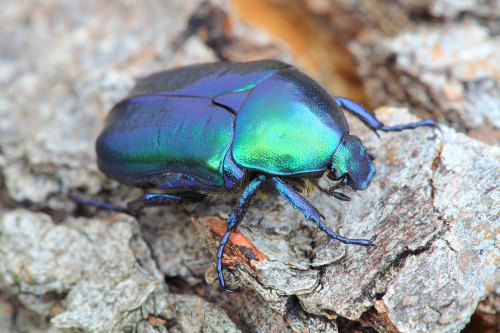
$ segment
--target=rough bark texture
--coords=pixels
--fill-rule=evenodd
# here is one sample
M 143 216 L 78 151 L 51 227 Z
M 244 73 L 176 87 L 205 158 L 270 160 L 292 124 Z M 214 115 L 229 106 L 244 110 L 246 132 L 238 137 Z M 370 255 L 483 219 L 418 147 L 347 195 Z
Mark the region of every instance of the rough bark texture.
M 393 37 L 366 39 L 352 45 L 352 50 L 359 59 L 371 56 L 371 62 L 358 66 L 360 74 L 365 78 L 364 82 L 367 92 L 376 104 L 385 103 L 397 105 L 412 105 L 412 109 L 426 116 L 431 116 L 443 123 L 445 122 L 461 130 L 466 130 L 493 143 L 500 132 L 500 60 L 497 55 L 500 48 L 500 38 L 491 35 L 488 29 L 473 21 L 421 26 L 415 31 L 404 32 Z
M 424 117 L 432 117 L 489 144 L 500 144 L 500 61 L 497 55 L 500 50 L 500 1 L 457 1 L 442 0 L 434 1 L 383 1 L 377 0 L 359 1 L 339 0 L 334 7 L 329 0 L 305 0 L 305 7 L 318 15 L 329 17 L 329 27 L 344 36 L 357 60 L 359 74 L 371 105 L 397 105 L 411 107 L 412 112 Z
M 98 211 L 90 207 L 76 207 L 67 197 L 72 191 L 93 199 L 121 204 L 142 193 L 105 179 L 95 167 L 94 141 L 110 108 L 131 90 L 136 78 L 165 68 L 220 59 L 244 61 L 260 58 L 276 58 L 297 64 L 284 45 L 262 31 L 241 24 L 224 1 L 162 1 L 109 3 L 104 1 L 68 2 L 9 1 L 2 5 L 0 35 L 0 294 L 0 331 L 58 332 L 79 330 L 91 332 L 126 331 L 155 332 L 342 332 L 350 330 L 405 332 L 455 332 L 464 328 L 474 312 L 493 326 L 498 325 L 499 301 L 500 147 L 481 143 L 444 125 L 441 132 L 428 128 L 376 136 L 356 120 L 349 118 L 352 131 L 376 157 L 377 174 L 367 191 L 347 193 L 353 201 L 343 203 L 318 191 L 307 197 L 326 217 L 326 225 L 352 239 L 377 236 L 376 247 L 347 246 L 330 240 L 281 197 L 271 195 L 258 198 L 227 247 L 225 260 L 227 283 L 243 288 L 233 295 L 219 291 L 214 268 L 217 240 L 234 205 L 229 199 L 180 206 L 148 209 L 137 219 L 122 214 Z M 324 25 L 345 31 L 345 43 L 356 37 L 352 46 L 371 104 L 393 103 L 409 105 L 411 110 L 431 114 L 449 125 L 495 143 L 500 113 L 498 63 L 499 5 L 493 1 L 468 1 L 459 5 L 451 1 L 426 1 L 416 6 L 410 1 L 308 1 L 300 2 L 302 10 L 319 16 Z M 406 108 L 382 107 L 375 112 L 387 125 L 416 121 Z M 408 13 L 414 13 L 416 22 L 410 22 Z

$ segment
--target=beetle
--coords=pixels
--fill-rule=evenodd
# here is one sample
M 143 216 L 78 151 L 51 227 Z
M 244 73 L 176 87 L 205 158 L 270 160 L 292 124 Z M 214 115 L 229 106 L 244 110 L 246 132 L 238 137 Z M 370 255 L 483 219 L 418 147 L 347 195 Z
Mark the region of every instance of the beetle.
M 332 96 L 314 80 L 290 65 L 276 60 L 263 60 L 244 63 L 219 62 L 189 66 L 160 72 L 139 80 L 129 96 L 114 106 L 96 143 L 99 169 L 108 177 L 128 185 L 146 189 L 162 189 L 162 193 L 147 193 L 123 207 L 106 204 L 90 203 L 104 208 L 135 214 L 143 207 L 191 202 L 218 197 L 225 194 L 239 196 L 237 207 L 227 220 L 227 229 L 220 242 L 217 253 L 217 271 L 221 289 L 231 292 L 224 282 L 222 259 L 225 246 L 231 234 L 242 220 L 252 200 L 264 184 L 275 189 L 294 207 L 302 212 L 307 220 L 311 219 L 332 238 L 344 243 L 366 246 L 372 245 L 374 239 L 350 239 L 337 234 L 325 226 L 322 214 L 299 194 L 323 176 L 338 182 L 327 191 L 337 199 L 346 201 L 351 199 L 337 190 L 346 186 L 356 190 L 366 190 L 375 174 L 375 168 L 370 155 L 356 136 L 350 135 L 348 123 L 341 109 L 350 112 L 378 135 L 377 131 L 399 131 L 424 126 L 439 127 L 437 123 L 429 119 L 414 123 L 389 127 L 379 121 L 363 107 L 348 99 Z

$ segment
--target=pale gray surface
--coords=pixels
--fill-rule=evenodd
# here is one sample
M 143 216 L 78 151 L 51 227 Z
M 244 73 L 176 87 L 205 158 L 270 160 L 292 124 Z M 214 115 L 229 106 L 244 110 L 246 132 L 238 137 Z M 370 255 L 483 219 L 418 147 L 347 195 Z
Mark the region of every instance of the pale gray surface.
M 380 140 L 350 117 L 352 133 L 359 134 L 365 144 L 376 156 L 377 174 L 369 190 L 349 194 L 353 201 L 344 203 L 317 192 L 307 198 L 326 216 L 326 225 L 345 236 L 369 238 L 377 234 L 376 247 L 366 249 L 327 241 L 326 236 L 282 198 L 274 196 L 255 201 L 240 229 L 269 260 L 254 260 L 226 272 L 228 282 L 246 287 L 238 294 L 221 293 L 216 284 L 204 284 L 205 279 L 212 281 L 216 248 L 202 216 L 214 216 L 224 220 L 234 206 L 229 200 L 147 210 L 139 221 L 121 214 L 98 212 L 95 217 L 73 217 L 75 205 L 66 197 L 71 189 L 83 188 L 86 196 L 120 204 L 141 193 L 107 180 L 97 171 L 93 144 L 109 108 L 127 94 L 138 76 L 168 67 L 213 60 L 222 55 L 236 61 L 268 56 L 290 59 L 282 47 L 266 35 L 237 23 L 225 32 L 226 43 L 220 48 L 206 46 L 210 39 L 201 31 L 182 41 L 176 51 L 171 46 L 182 34 L 191 14 L 202 11 L 227 12 L 212 2 L 200 9 L 197 1 L 180 1 L 112 4 L 96 1 L 81 3 L 9 1 L 1 12 L 0 41 L 0 267 L 0 327 L 13 331 L 67 331 L 71 329 L 98 332 L 132 326 L 143 332 L 249 331 L 264 332 L 342 331 L 348 320 L 358 321 L 368 314 L 386 320 L 402 331 L 435 330 L 454 332 L 466 324 L 480 299 L 494 288 L 494 274 L 498 259 L 498 185 L 500 153 L 498 147 L 490 147 L 443 127 L 443 133 L 427 128 L 391 134 L 381 133 Z M 405 109 L 383 108 L 376 114 L 389 125 L 416 120 Z M 387 39 L 395 49 L 405 39 Z M 471 26 L 484 37 L 484 28 Z
M 171 294 L 153 260 L 147 245 L 140 236 L 138 226 L 133 218 L 118 213 L 108 220 L 98 219 L 77 219 L 69 218 L 62 224 L 54 224 L 50 217 L 42 213 L 32 213 L 21 210 L 15 210 L 2 216 L 0 222 L 0 246 L 2 259 L 0 269 L 0 276 L 7 289 L 29 310 L 51 318 L 51 324 L 58 328 L 76 328 L 91 332 L 122 331 L 137 326 L 144 332 L 167 332 L 166 328 L 186 332 L 211 331 L 240 332 L 223 311 L 196 296 Z M 162 325 L 152 324 L 156 318 Z
M 340 244 L 334 241 L 324 244 L 324 235 L 308 223 L 281 198 L 276 198 L 277 206 L 272 207 L 266 202 L 256 202 L 240 229 L 258 244 L 258 248 L 274 261 L 257 263 L 257 281 L 248 276 L 248 270 L 242 270 L 242 279 L 265 298 L 275 310 L 285 313 L 287 295 L 296 294 L 307 312 L 329 316 L 335 313 L 356 320 L 380 298 L 388 305 L 390 311 L 386 315 L 403 332 L 436 330 L 452 332 L 464 327 L 479 301 L 487 295 L 494 282 L 495 271 L 500 255 L 497 242 L 497 232 L 500 227 L 498 216 L 499 190 L 494 188 L 499 182 L 500 150 L 472 140 L 447 128 L 441 133 L 431 129 L 423 128 L 412 132 L 381 134 L 381 141 L 371 134 L 366 136 L 364 142 L 376 156 L 377 175 L 369 189 L 352 195 L 352 202 L 340 203 L 323 195 L 315 194 L 310 200 L 327 218 L 327 225 L 347 236 L 368 238 L 377 234 L 376 247 L 368 249 Z M 296 253 L 303 265 L 315 260 L 315 253 L 341 248 L 345 253 L 306 271 L 288 261 L 286 265 L 274 253 Z M 377 113 L 387 124 L 412 121 L 404 110 L 386 108 Z M 289 226 L 290 241 L 281 245 L 271 239 L 284 224 Z M 270 212 L 276 212 L 274 228 L 260 224 Z M 297 247 L 305 250 L 314 240 L 316 244 L 312 256 L 296 251 Z M 263 230 L 263 235 L 268 245 L 264 245 L 259 238 L 258 229 Z M 310 284 L 315 285 L 312 292 L 306 291 Z
M 366 102 L 373 106 L 396 105 L 410 108 L 411 112 L 425 118 L 430 116 L 479 140 L 491 144 L 500 144 L 500 49 L 500 0 L 428 0 L 418 1 L 406 0 L 392 1 L 370 0 L 304 0 L 304 10 L 313 12 L 323 19 L 324 27 L 346 44 L 355 56 L 357 71 L 368 98 Z
M 2 293 L 0 323 L 9 331 L 58 331 L 57 326 L 99 332 L 131 326 L 143 331 L 197 332 L 202 331 L 239 331 L 233 322 L 239 316 L 248 318 L 248 327 L 264 330 L 281 321 L 280 331 L 287 327 L 282 318 L 266 312 L 267 306 L 254 298 L 253 306 L 264 309 L 260 318 L 253 318 L 250 313 L 260 313 L 251 309 L 229 320 L 230 307 L 222 310 L 219 291 L 214 285 L 215 296 L 188 294 L 170 294 L 133 220 L 123 215 L 114 216 L 109 220 L 100 219 L 75 221 L 70 215 L 75 206 L 68 198 L 69 189 L 84 188 L 90 198 L 102 189 L 117 189 L 117 184 L 107 181 L 98 173 L 95 162 L 94 141 L 111 106 L 125 96 L 137 77 L 161 69 L 193 63 L 213 61 L 217 59 L 215 52 L 205 44 L 196 31 L 189 37 L 183 35 L 190 17 L 199 11 L 220 12 L 225 15 L 225 11 L 212 3 L 199 9 L 199 1 L 156 1 L 144 3 L 68 2 L 10 1 L 2 5 L 0 35 L 0 209 L 2 248 L 0 280 Z M 270 43 L 269 37 L 261 33 L 252 34 L 247 27 L 235 24 L 235 46 L 225 51 L 236 58 L 243 53 L 249 57 L 284 55 L 283 48 Z M 159 260 L 171 274 L 199 283 L 212 260 L 202 252 L 199 268 L 192 273 L 182 267 L 193 268 L 192 261 L 183 266 L 175 260 Z M 188 250 L 178 234 L 174 236 L 174 242 L 180 248 Z M 48 212 L 51 216 L 22 209 L 11 211 L 16 206 Z M 123 187 L 121 197 L 131 198 L 136 194 Z M 120 195 L 113 195 L 112 201 L 120 202 Z M 173 46 L 178 39 L 181 43 L 176 50 Z M 239 35 L 248 35 L 243 44 Z M 143 249 L 139 251 L 133 247 L 139 244 Z M 143 266 L 149 267 L 152 271 L 144 272 Z M 96 239 L 87 239 L 92 232 Z M 225 27 L 224 21 L 219 21 L 220 27 Z M 148 317 L 148 312 L 160 318 Z M 195 251 L 204 252 L 198 245 Z
M 415 110 L 427 115 L 431 115 L 442 122 L 446 121 L 461 129 L 476 129 L 481 128 L 500 129 L 500 52 L 500 38 L 491 34 L 487 28 L 472 21 L 465 22 L 423 26 L 415 31 L 402 32 L 391 38 L 373 38 L 370 42 L 353 44 L 352 49 L 359 59 L 370 56 L 373 60 L 358 67 L 367 91 L 374 102 L 379 104 L 386 103 L 418 106 Z
M 387 36 L 411 30 L 418 26 L 427 24 L 431 22 L 439 23 L 448 22 L 459 22 L 465 19 L 474 20 L 491 29 L 492 33 L 496 34 L 500 33 L 500 1 L 496 0 L 421 0 L 417 1 L 411 0 L 386 1 L 382 0 L 303 0 L 304 6 L 306 10 L 324 17 L 328 17 L 329 21 L 333 28 L 340 28 L 349 34 L 362 32 L 377 32 Z M 358 36 L 359 40 L 366 36 Z
M 481 17 L 500 18 L 500 1 L 496 0 L 425 0 L 421 1 L 403 0 L 399 0 L 400 3 L 407 8 L 423 10 L 435 17 L 444 17 L 450 19 L 456 18 L 460 15 L 467 14 Z

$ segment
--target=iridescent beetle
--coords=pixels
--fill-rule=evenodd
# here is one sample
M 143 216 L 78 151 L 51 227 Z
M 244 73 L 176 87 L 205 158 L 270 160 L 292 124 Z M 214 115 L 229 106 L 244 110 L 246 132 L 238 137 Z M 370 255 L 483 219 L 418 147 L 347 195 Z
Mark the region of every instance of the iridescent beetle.
M 371 245 L 374 239 L 351 239 L 338 235 L 326 227 L 318 210 L 299 194 L 310 181 L 314 182 L 325 174 L 329 179 L 339 182 L 328 191 L 339 200 L 350 200 L 348 196 L 336 190 L 347 185 L 355 190 L 365 190 L 375 174 L 375 168 L 368 153 L 358 138 L 349 134 L 349 127 L 341 108 L 355 115 L 374 131 L 397 131 L 424 126 L 439 126 L 432 120 L 390 127 L 384 125 L 361 106 L 345 98 L 333 97 L 314 80 L 287 64 L 277 61 L 267 60 L 246 63 L 226 63 L 222 62 L 184 67 L 155 74 L 139 81 L 131 94 L 112 109 L 96 145 L 99 169 L 110 178 L 125 184 L 148 189 L 163 189 L 164 194 L 146 193 L 123 208 L 105 204 L 90 203 L 98 206 L 134 214 L 143 207 L 196 201 L 222 194 L 240 195 L 237 207 L 227 221 L 227 230 L 221 240 L 217 255 L 217 265 L 220 287 L 227 292 L 222 270 L 222 258 L 225 246 L 231 233 L 241 221 L 253 198 L 264 183 L 269 183 L 291 204 L 331 237 L 347 244 Z

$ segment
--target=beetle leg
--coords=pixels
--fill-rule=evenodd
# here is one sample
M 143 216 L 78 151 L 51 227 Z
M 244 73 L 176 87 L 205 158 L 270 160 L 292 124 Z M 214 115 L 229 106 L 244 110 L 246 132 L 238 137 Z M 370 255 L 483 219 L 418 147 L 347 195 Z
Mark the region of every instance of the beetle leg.
M 222 263 L 222 258 L 225 246 L 233 230 L 235 230 L 243 218 L 246 212 L 250 205 L 252 200 L 255 196 L 259 187 L 263 184 L 266 179 L 266 175 L 259 175 L 246 187 L 238 201 L 238 206 L 234 212 L 231 215 L 227 221 L 228 226 L 226 232 L 221 239 L 217 253 L 217 269 L 219 280 L 219 284 L 221 289 L 228 292 L 233 292 L 234 290 L 227 289 L 224 281 Z
M 108 203 L 92 200 L 88 200 L 77 197 L 70 193 L 69 198 L 74 202 L 79 205 L 86 206 L 93 206 L 98 208 L 103 209 L 120 212 L 125 213 L 127 213 L 127 208 L 120 206 L 115 205 Z
M 371 243 L 375 240 L 375 236 L 371 239 L 350 239 L 337 234 L 325 226 L 321 219 L 322 216 L 317 209 L 313 206 L 278 177 L 272 177 L 271 181 L 275 187 L 286 200 L 295 208 L 302 212 L 307 220 L 312 219 L 316 222 L 318 227 L 329 235 L 331 238 L 336 239 L 345 244 L 353 244 L 367 246 L 374 245 Z
M 203 200 L 204 196 L 196 193 L 183 193 L 175 195 L 171 194 L 151 193 L 145 193 L 138 198 L 128 203 L 125 212 L 131 215 L 135 216 L 141 210 L 146 207 L 157 206 L 163 206 L 184 203 L 190 203 L 199 201 Z
M 177 195 L 146 193 L 138 198 L 128 203 L 126 207 L 119 206 L 108 203 L 91 200 L 87 200 L 79 198 L 71 194 L 69 196 L 71 200 L 80 205 L 87 205 L 96 207 L 102 209 L 110 210 L 125 213 L 134 216 L 138 214 L 140 210 L 146 207 L 169 205 L 181 203 L 189 203 L 202 200 L 204 196 L 194 193 L 185 193 Z
M 408 129 L 413 129 L 417 127 L 424 126 L 432 126 L 440 129 L 439 125 L 435 121 L 431 119 L 426 119 L 419 122 L 393 126 L 387 126 L 382 123 L 371 113 L 362 106 L 346 98 L 338 97 L 334 97 L 335 101 L 339 104 L 339 106 L 355 116 L 368 126 L 378 136 L 377 130 L 388 132 L 393 131 L 400 131 Z

